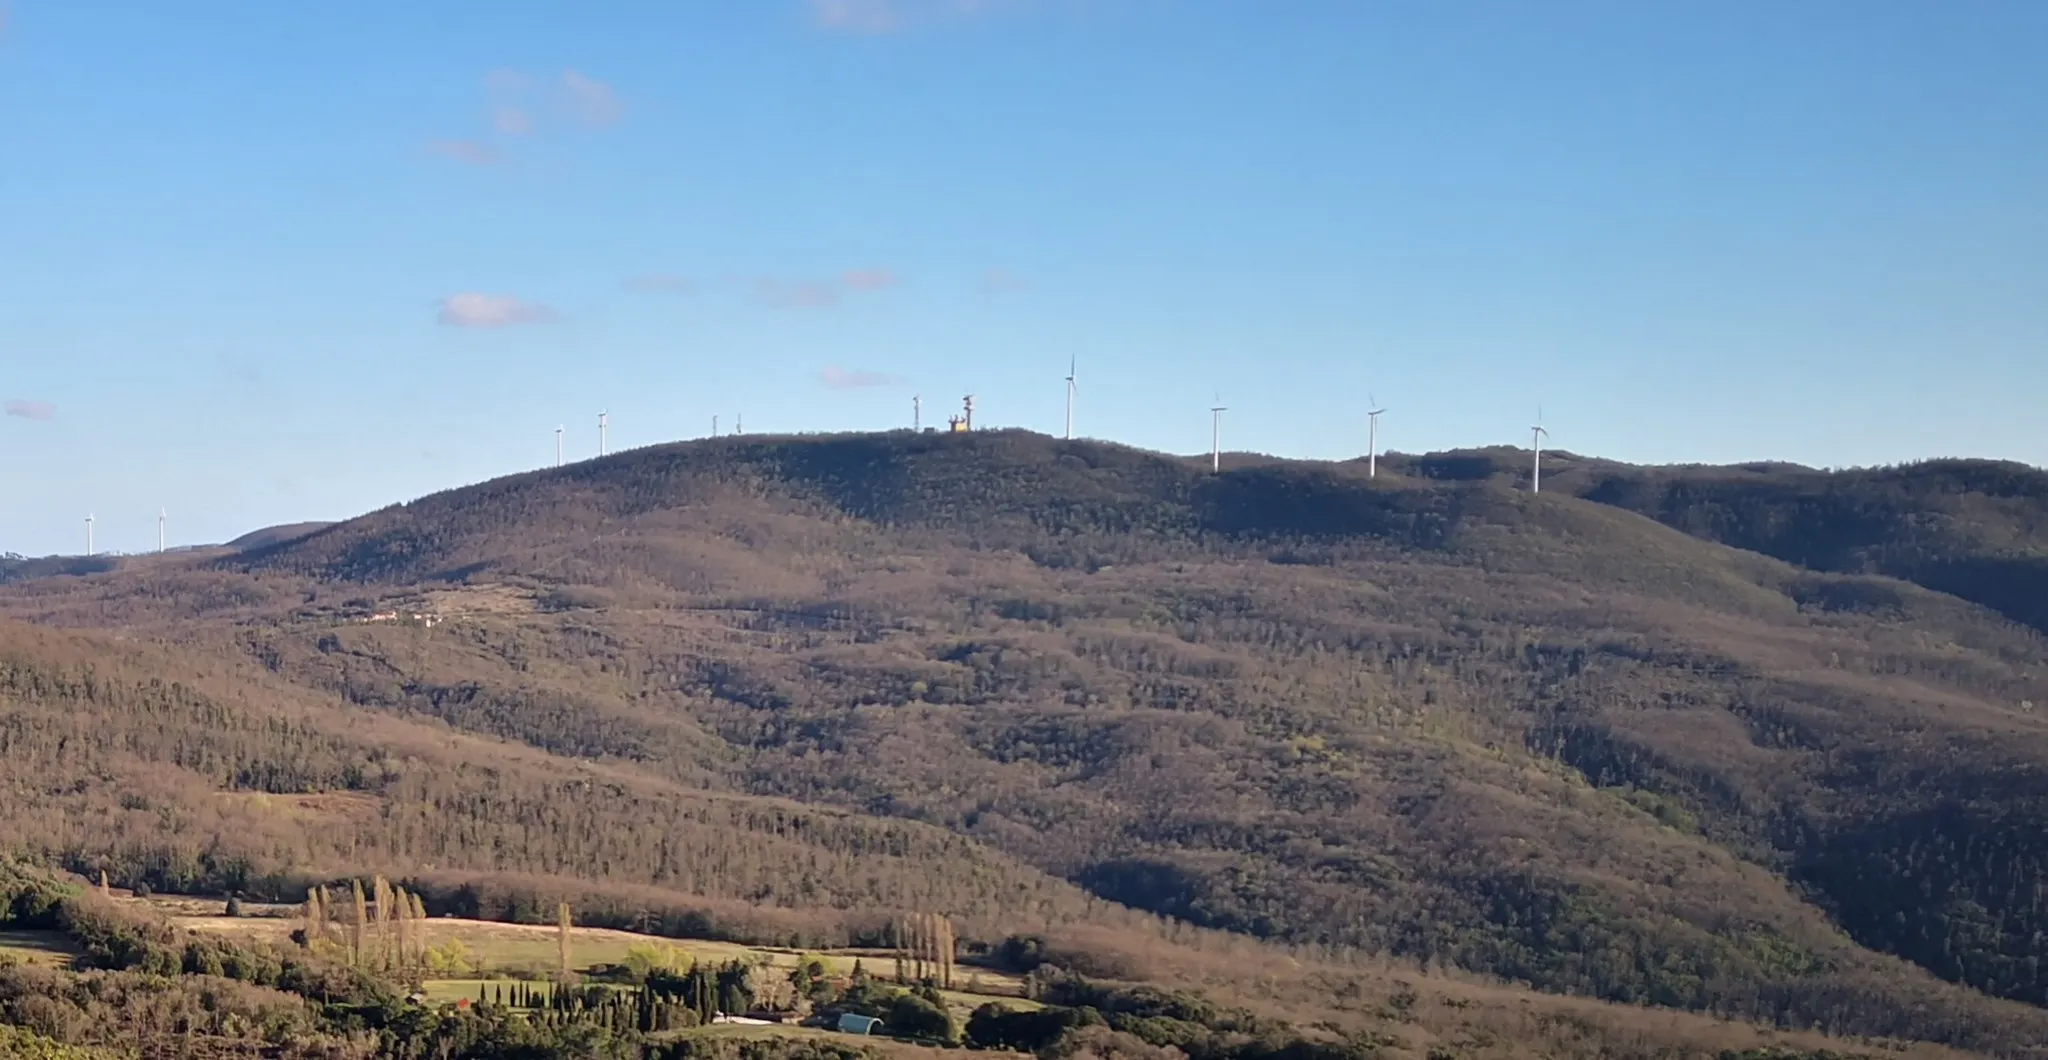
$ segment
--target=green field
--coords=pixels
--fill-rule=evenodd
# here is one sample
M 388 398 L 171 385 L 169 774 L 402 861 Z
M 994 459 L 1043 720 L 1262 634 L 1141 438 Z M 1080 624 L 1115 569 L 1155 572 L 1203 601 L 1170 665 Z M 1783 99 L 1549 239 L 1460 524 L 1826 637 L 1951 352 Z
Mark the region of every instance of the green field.
M 693 961 L 721 962 L 739 960 L 792 970 L 804 959 L 817 959 L 834 975 L 850 975 L 857 963 L 878 977 L 894 974 L 893 954 L 886 951 L 807 952 L 778 948 L 762 948 L 709 940 L 671 939 L 609 929 L 580 927 L 571 929 L 571 968 L 582 972 L 598 965 L 625 963 L 631 952 L 654 950 L 669 964 L 686 966 Z M 426 922 L 429 946 L 459 942 L 473 975 L 443 982 L 474 981 L 492 976 L 530 979 L 551 974 L 559 962 L 557 930 L 551 926 L 441 918 Z M 226 917 L 210 913 L 219 902 L 180 896 L 157 896 L 143 901 L 181 926 L 199 932 L 284 942 L 299 922 L 294 918 L 273 916 Z M 1021 1000 L 1023 982 L 1013 974 L 964 966 L 957 971 L 956 987 L 975 983 L 974 991 L 959 990 L 952 999 L 953 1007 L 968 1011 L 989 999 Z
M 675 1032 L 672 1037 L 712 1037 L 745 1039 L 796 1038 L 828 1039 L 869 1049 L 886 1057 L 899 1057 L 908 1060 L 923 1060 L 942 1055 L 960 1055 L 956 1052 L 892 1039 L 885 1036 L 857 1036 L 820 1028 L 789 1024 L 762 1026 L 719 1024 Z
M 53 967 L 66 967 L 79 952 L 66 936 L 57 932 L 27 931 L 0 931 L 0 963 L 10 958 L 24 963 Z

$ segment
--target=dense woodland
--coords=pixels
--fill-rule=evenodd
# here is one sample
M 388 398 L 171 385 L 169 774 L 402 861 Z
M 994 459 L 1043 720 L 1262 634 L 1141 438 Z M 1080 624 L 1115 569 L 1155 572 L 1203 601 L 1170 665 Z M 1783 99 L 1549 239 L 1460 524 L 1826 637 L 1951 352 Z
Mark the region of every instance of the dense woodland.
M 566 896 L 617 922 L 814 943 L 858 941 L 898 909 L 944 909 L 985 940 L 1020 931 L 1103 929 L 1177 950 L 1259 939 L 1337 969 L 1388 959 L 1616 1002 L 2020 1056 L 2048 1038 L 2048 718 L 2048 661 L 2034 573 L 2048 551 L 2048 476 L 2027 468 L 1958 462 L 1876 471 L 1630 468 L 1561 455 L 1540 496 L 1519 488 L 1526 452 L 1386 458 L 1376 481 L 1356 467 L 1234 458 L 1221 476 L 1177 458 L 1017 433 L 730 439 L 646 449 L 452 492 L 241 550 L 14 581 L 0 610 L 34 626 L 0 627 L 0 750 L 10 767 L 0 829 L 12 848 L 155 887 L 287 894 L 312 880 L 388 871 L 450 908 L 531 919 Z

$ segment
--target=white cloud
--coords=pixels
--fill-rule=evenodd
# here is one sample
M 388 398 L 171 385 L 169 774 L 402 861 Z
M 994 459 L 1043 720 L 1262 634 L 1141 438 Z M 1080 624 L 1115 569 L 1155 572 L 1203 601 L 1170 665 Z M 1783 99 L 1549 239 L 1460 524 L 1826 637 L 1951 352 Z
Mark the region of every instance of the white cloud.
M 561 86 L 570 112 L 581 123 L 592 126 L 601 126 L 615 123 L 623 116 L 624 106 L 611 86 L 571 70 L 565 70 L 561 78 Z
M 838 305 L 844 296 L 879 292 L 899 285 L 902 281 L 898 274 L 887 268 L 873 267 L 846 271 L 832 279 L 787 279 L 769 276 L 757 277 L 751 281 L 756 297 L 769 306 L 785 309 L 805 309 L 826 308 Z
M 1009 270 L 1001 268 L 990 268 L 985 271 L 981 280 L 982 290 L 989 293 L 1001 293 L 1025 290 L 1032 286 L 1030 280 Z
M 960 20 L 994 13 L 1002 9 L 1031 6 L 1034 0 L 806 0 L 813 24 L 828 31 L 858 34 L 886 34 L 918 25 L 948 20 Z
M 492 116 L 492 124 L 495 131 L 503 135 L 514 136 L 525 135 L 533 131 L 533 122 L 531 117 L 524 109 L 514 106 L 500 106 L 494 109 Z
M 56 415 L 56 407 L 48 402 L 18 399 L 6 401 L 0 408 L 6 416 L 37 421 L 46 421 L 54 419 Z
M 822 28 L 837 31 L 859 33 L 886 33 L 902 27 L 903 14 L 892 0 L 808 0 L 815 23 Z
M 475 140 L 443 140 L 431 141 L 427 146 L 430 152 L 470 165 L 487 166 L 496 164 L 501 156 L 491 145 Z
M 679 294 L 688 294 L 698 287 L 697 281 L 689 277 L 665 273 L 650 273 L 632 277 L 625 281 L 626 288 L 634 291 Z
M 754 281 L 755 295 L 771 307 L 787 309 L 822 308 L 836 305 L 839 300 L 839 291 L 830 283 L 806 280 L 785 280 L 763 276 Z
M 488 328 L 544 322 L 553 319 L 554 313 L 545 306 L 521 300 L 513 296 L 476 293 L 458 293 L 442 299 L 438 318 L 442 325 L 473 328 Z
M 841 278 L 841 283 L 848 291 L 866 292 L 883 290 L 897 285 L 901 280 L 893 271 L 885 268 L 872 268 L 846 271 Z

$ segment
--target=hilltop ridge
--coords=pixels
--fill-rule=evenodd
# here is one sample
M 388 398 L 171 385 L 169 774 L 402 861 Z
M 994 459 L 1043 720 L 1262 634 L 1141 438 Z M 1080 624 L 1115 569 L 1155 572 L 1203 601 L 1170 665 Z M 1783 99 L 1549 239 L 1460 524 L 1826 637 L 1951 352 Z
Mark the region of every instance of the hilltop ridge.
M 1505 452 L 1386 456 L 1377 480 L 1355 465 L 1235 458 L 1217 475 L 1201 461 L 1021 432 L 724 438 L 639 449 L 436 494 L 233 555 L 9 587 L 0 614 L 169 642 L 181 656 L 253 668 L 254 680 L 353 711 L 615 773 L 621 784 L 772 798 L 969 843 L 1040 889 L 1265 940 L 1451 966 L 1593 998 L 2017 1054 L 2048 1037 L 2048 977 L 2032 952 L 2048 906 L 2012 881 L 2048 871 L 2048 845 L 2025 825 L 2048 811 L 2048 649 L 1990 593 L 1945 592 L 1929 572 L 1992 559 L 2023 564 L 2043 547 L 2033 469 L 1966 463 L 1834 474 L 1794 468 L 1635 469 L 1562 453 L 1539 495 L 1521 488 Z M 649 870 L 616 854 L 603 879 L 646 885 Z M 434 612 L 442 623 L 363 622 L 372 611 Z M 541 872 L 587 874 L 584 858 L 548 854 Z

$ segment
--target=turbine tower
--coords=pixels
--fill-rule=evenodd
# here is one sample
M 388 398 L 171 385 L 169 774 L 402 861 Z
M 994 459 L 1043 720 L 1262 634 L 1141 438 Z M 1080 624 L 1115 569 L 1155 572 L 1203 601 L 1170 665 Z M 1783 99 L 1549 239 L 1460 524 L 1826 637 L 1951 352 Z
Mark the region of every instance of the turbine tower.
M 607 452 L 607 437 L 608 413 L 601 411 L 598 415 L 598 457 L 604 457 Z
M 556 465 L 558 468 L 564 465 L 564 427 L 558 426 L 555 432 L 556 450 Z
M 1077 362 L 1070 354 L 1070 369 L 1069 374 L 1066 378 L 1066 411 L 1065 436 L 1067 440 L 1072 440 L 1074 436 L 1074 409 L 1076 397 L 1076 366 Z
M 94 543 L 94 516 L 90 514 L 85 518 L 86 532 L 86 557 L 89 558 L 95 554 Z
M 166 533 L 167 509 L 160 509 L 158 524 L 158 546 L 157 551 L 160 555 L 166 551 Z
M 735 419 L 735 435 L 743 435 L 743 414 L 736 414 Z
M 716 413 L 712 415 L 711 436 L 715 438 L 719 435 L 719 417 Z
M 1369 393 L 1368 398 L 1369 407 L 1367 413 L 1369 424 L 1368 459 L 1369 463 L 1369 478 L 1376 478 L 1376 463 L 1377 449 L 1376 438 L 1378 417 L 1386 411 L 1384 407 L 1378 407 Z
M 1217 404 L 1210 409 L 1212 413 L 1212 472 L 1220 472 L 1220 426 L 1222 413 L 1227 411 L 1227 407 L 1220 405 L 1220 393 L 1217 399 Z
M 1541 414 L 1539 409 L 1538 423 L 1532 427 L 1532 448 L 1533 452 L 1532 475 L 1532 493 L 1540 492 L 1541 457 L 1543 440 L 1548 434 L 1547 429 L 1541 425 Z

